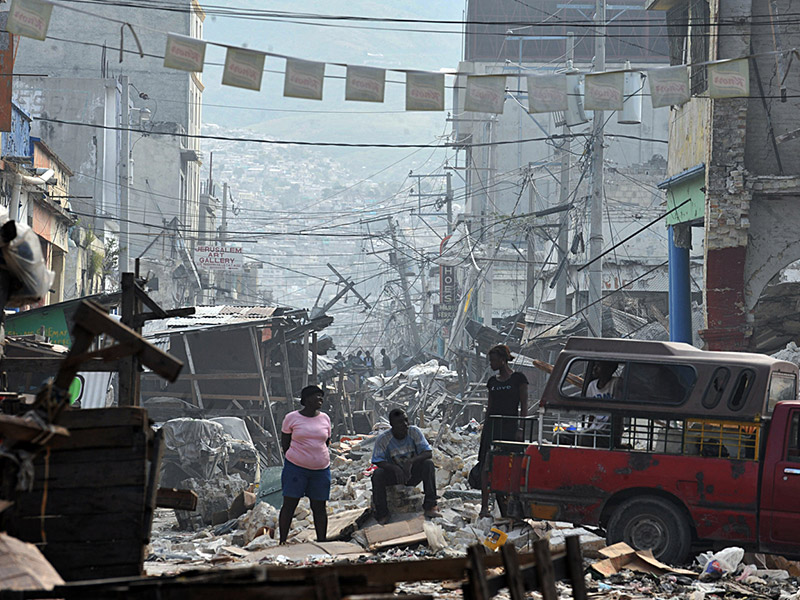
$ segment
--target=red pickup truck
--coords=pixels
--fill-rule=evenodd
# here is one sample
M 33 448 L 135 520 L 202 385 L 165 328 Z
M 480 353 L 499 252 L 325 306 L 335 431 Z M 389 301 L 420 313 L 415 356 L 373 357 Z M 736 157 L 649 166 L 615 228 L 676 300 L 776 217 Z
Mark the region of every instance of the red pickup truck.
M 597 338 L 572 338 L 560 354 L 544 390 L 537 415 L 522 420 L 526 441 L 502 440 L 492 442 L 490 479 L 492 490 L 518 501 L 508 503 L 524 516 L 598 526 L 605 530 L 608 543 L 624 541 L 636 549 L 651 549 L 656 557 L 670 564 L 683 562 L 694 548 L 733 545 L 752 550 L 800 557 L 800 404 L 797 400 L 798 366 L 757 354 L 702 351 L 686 344 Z M 604 372 L 603 380 L 592 383 Z

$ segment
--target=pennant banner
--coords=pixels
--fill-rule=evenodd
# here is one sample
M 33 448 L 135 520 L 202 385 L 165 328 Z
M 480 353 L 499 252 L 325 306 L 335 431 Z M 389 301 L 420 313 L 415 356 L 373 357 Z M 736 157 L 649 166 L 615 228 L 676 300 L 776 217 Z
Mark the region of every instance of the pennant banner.
M 588 110 L 622 110 L 624 98 L 624 72 L 612 72 L 608 73 L 587 74 L 585 77 L 584 107 Z
M 222 84 L 237 87 L 259 91 L 261 86 L 265 59 L 265 54 L 257 51 L 228 47 L 222 79 Z
M 440 111 L 444 110 L 444 74 L 439 74 L 415 72 L 406 72 L 406 111 Z
M 646 72 L 653 108 L 675 105 L 681 105 L 689 101 L 691 97 L 688 66 L 676 66 L 665 68 L 651 69 Z
M 708 65 L 707 69 L 708 75 L 708 89 L 709 97 L 714 98 L 728 98 L 749 95 L 749 62 L 746 58 L 728 62 Z
M 195 72 L 202 72 L 203 68 L 206 48 L 206 42 L 195 38 L 169 33 L 167 39 L 164 60 L 164 66 L 169 68 Z
M 477 75 L 467 77 L 464 111 L 500 114 L 504 113 L 503 112 L 505 97 L 506 75 Z
M 528 106 L 528 112 L 533 113 L 554 112 L 567 110 L 567 81 L 566 74 L 555 74 L 557 75 L 527 76 Z
M 385 69 L 348 65 L 347 70 L 346 79 L 345 100 L 373 102 L 384 102 L 385 80 Z
M 13 0 L 8 13 L 7 26 L 8 32 L 42 41 L 46 39 L 53 5 L 39 0 Z
M 307 99 L 322 100 L 325 67 L 325 63 L 295 59 L 287 59 L 284 84 L 284 96 Z

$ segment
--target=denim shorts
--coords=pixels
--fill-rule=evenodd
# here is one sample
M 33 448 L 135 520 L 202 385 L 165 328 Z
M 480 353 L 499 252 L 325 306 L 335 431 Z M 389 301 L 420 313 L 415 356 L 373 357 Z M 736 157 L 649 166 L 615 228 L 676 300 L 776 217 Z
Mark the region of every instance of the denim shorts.
M 285 459 L 281 477 L 283 497 L 294 498 L 300 498 L 306 495 L 310 500 L 319 501 L 329 501 L 331 478 L 330 467 L 318 470 L 312 470 L 298 466 Z

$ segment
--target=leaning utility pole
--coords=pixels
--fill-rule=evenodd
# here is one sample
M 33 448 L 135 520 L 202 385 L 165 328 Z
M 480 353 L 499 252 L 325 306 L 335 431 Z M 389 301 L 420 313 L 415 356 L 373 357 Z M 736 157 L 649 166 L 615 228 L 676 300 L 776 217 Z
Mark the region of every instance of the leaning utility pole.
M 563 140 L 560 149 L 561 168 L 560 177 L 560 191 L 559 204 L 563 206 L 568 203 L 570 191 L 571 140 L 566 122 L 562 127 Z M 568 264 L 564 264 L 564 270 L 558 276 L 556 283 L 556 292 L 555 307 L 556 313 L 564 315 L 568 314 L 567 305 L 567 286 L 569 270 Z M 557 242 L 559 264 L 567 258 L 568 254 L 569 212 L 565 212 L 561 217 L 562 220 L 558 231 Z M 574 36 L 573 32 L 567 32 L 567 72 L 574 72 Z
M 535 200 L 536 190 L 531 182 L 532 178 L 532 171 L 529 166 L 528 176 L 529 184 L 528 213 L 532 216 L 529 217 L 531 221 L 527 229 L 526 276 L 526 300 L 525 305 L 532 307 L 536 305 L 534 298 L 535 280 L 536 276 L 535 259 L 534 220 L 533 214 L 536 212 L 536 204 Z
M 405 272 L 397 254 L 398 245 L 395 231 L 395 227 L 391 216 L 387 218 L 389 226 L 389 230 L 392 240 L 392 250 L 389 254 L 391 263 L 397 270 L 399 274 L 403 295 L 404 308 L 408 322 L 414 348 L 413 351 L 415 356 L 422 348 L 416 321 L 416 314 L 410 296 L 409 287 Z
M 602 300 L 602 262 L 600 258 L 603 248 L 602 218 L 604 198 L 604 154 L 603 150 L 604 140 L 604 111 L 595 110 L 593 122 L 593 139 L 591 159 L 591 174 L 592 178 L 591 195 L 591 212 L 589 250 L 589 258 L 592 263 L 589 270 L 589 285 L 587 318 L 590 336 L 602 337 L 602 321 L 603 317 Z M 595 23 L 595 55 L 594 72 L 601 72 L 605 70 L 606 0 L 596 0 Z

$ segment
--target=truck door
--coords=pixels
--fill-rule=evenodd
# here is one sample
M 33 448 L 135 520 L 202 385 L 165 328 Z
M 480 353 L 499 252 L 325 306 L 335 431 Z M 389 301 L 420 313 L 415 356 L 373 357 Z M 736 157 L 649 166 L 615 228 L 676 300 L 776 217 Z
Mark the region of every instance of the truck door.
M 783 437 L 783 452 L 776 462 L 772 474 L 773 481 L 771 498 L 767 499 L 765 514 L 768 520 L 768 528 L 769 539 L 771 543 L 796 545 L 800 539 L 800 483 L 800 407 L 789 411 L 789 418 Z M 782 436 L 781 432 L 771 431 L 769 436 L 776 435 Z

